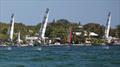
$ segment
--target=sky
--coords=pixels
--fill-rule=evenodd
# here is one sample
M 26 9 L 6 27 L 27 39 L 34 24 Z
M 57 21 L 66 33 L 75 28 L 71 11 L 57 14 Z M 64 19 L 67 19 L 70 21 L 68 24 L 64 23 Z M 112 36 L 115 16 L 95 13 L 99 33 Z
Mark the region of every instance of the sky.
M 41 22 L 42 22 L 45 12 L 46 8 L 49 8 L 50 10 L 48 21 L 50 22 L 54 20 L 53 19 L 57 20 L 62 19 L 66 19 L 72 22 L 78 22 L 80 21 L 82 25 L 92 22 L 98 23 L 102 25 L 105 25 L 107 20 L 108 12 L 111 12 L 112 17 L 111 22 L 111 27 L 116 27 L 116 25 L 120 24 L 120 0 L 0 0 L 0 20 L 1 22 L 5 22 L 9 23 L 10 21 L 10 17 L 13 12 L 15 16 L 15 21 L 17 22 L 21 22 L 27 25 L 35 25 Z

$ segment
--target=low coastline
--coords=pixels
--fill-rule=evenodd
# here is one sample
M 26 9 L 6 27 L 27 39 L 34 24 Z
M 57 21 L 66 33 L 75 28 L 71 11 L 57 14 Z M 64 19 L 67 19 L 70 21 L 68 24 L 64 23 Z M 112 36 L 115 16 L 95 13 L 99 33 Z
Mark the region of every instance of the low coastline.
M 62 44 L 58 45 L 54 44 L 44 44 L 40 45 L 42 44 L 38 45 L 40 44 L 34 46 L 34 45 L 25 44 L 17 45 L 19 44 L 9 45 L 1 45 L 0 43 L 0 47 L 31 47 L 42 46 L 40 47 L 44 46 L 48 47 L 53 46 L 64 46 L 62 47 L 66 46 L 70 46 L 68 47 L 73 46 L 74 48 L 74 46 L 78 47 L 76 46 L 120 46 L 120 44 L 114 44 L 110 43 L 112 44 L 108 44 L 102 43 L 104 44 Z

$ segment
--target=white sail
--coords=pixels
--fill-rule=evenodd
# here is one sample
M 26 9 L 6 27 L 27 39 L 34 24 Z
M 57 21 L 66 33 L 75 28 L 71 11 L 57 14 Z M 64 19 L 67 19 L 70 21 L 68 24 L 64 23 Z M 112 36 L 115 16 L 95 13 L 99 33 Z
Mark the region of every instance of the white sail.
M 22 42 L 21 41 L 20 36 L 20 31 L 18 34 L 18 43 Z
M 14 29 L 14 14 L 12 14 L 10 22 L 10 26 L 9 33 L 9 37 L 10 41 L 13 41 L 13 37 Z
M 110 28 L 111 18 L 111 13 L 109 11 L 107 22 L 105 29 L 105 39 L 108 39 L 109 35 Z
M 39 38 L 44 39 L 45 39 L 45 33 L 47 25 L 49 13 L 49 9 L 47 7 L 45 14 L 43 21 L 41 25 L 41 27 L 39 33 Z

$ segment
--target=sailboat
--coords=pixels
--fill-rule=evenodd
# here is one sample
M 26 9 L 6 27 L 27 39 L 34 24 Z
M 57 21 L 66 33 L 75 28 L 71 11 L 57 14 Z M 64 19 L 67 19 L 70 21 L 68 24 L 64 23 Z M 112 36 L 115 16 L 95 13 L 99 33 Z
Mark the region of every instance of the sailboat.
M 72 30 L 73 29 L 69 28 L 69 32 L 68 39 L 68 44 L 71 45 L 72 43 Z
M 108 16 L 107 22 L 105 28 L 105 33 L 104 37 L 108 44 L 109 42 L 110 44 L 111 38 L 109 36 L 110 27 L 111 21 L 111 11 L 110 13 L 109 11 Z
M 41 27 L 38 33 L 39 34 L 38 39 L 36 45 L 39 44 L 45 44 L 45 38 L 46 40 L 45 34 L 48 21 L 49 12 L 49 8 L 47 8 L 45 14 L 45 15 L 41 24 Z
M 20 31 L 18 34 L 18 39 L 17 40 L 19 44 L 21 42 L 20 35 Z
M 20 38 L 20 32 L 18 32 L 17 41 L 17 45 L 20 46 L 21 46 L 22 40 Z
M 14 27 L 14 14 L 11 15 L 10 25 L 8 31 L 9 39 L 8 40 L 11 46 L 12 44 L 13 46 L 13 39 Z

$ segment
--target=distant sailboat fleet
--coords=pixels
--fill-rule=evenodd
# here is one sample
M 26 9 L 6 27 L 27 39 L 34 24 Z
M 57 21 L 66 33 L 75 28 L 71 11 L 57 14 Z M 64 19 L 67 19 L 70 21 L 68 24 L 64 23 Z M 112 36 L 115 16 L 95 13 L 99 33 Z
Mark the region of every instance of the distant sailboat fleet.
M 26 40 L 30 40 L 29 45 L 34 46 L 34 45 L 47 44 L 49 44 L 47 43 L 46 42 L 46 40 L 49 38 L 45 37 L 45 34 L 48 21 L 49 11 L 49 10 L 47 7 L 45 14 L 45 15 L 41 24 L 41 27 L 38 33 L 38 36 L 34 37 L 28 37 L 27 35 Z M 15 21 L 14 14 L 12 14 L 10 22 L 10 26 L 8 30 L 9 37 L 9 41 L 11 45 L 14 45 L 13 42 L 14 29 L 14 25 Z M 111 38 L 109 36 L 110 27 L 111 21 L 111 14 L 109 11 L 108 16 L 107 23 L 105 27 L 105 31 L 104 38 L 108 44 L 109 42 L 110 44 Z M 72 30 L 71 27 L 69 32 L 68 39 L 68 43 L 71 44 L 72 44 Z M 17 43 L 19 45 L 21 45 L 22 40 L 20 38 L 20 32 L 18 32 L 18 36 Z M 56 45 L 60 45 L 60 43 L 56 43 Z M 51 42 L 49 39 L 49 43 L 50 43 Z

